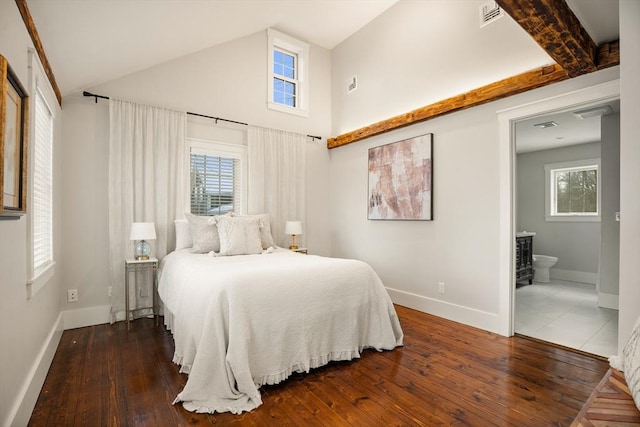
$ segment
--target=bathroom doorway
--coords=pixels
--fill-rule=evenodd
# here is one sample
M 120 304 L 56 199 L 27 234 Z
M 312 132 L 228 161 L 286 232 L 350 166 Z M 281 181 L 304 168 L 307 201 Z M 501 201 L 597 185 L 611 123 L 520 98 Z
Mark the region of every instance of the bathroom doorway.
M 615 214 L 619 209 L 619 99 L 593 104 L 585 104 L 533 116 L 516 122 L 514 128 L 514 212 L 513 225 L 517 236 L 533 236 L 534 280 L 516 281 L 513 308 L 515 333 L 539 339 L 605 357 L 617 354 L 617 310 L 619 227 Z

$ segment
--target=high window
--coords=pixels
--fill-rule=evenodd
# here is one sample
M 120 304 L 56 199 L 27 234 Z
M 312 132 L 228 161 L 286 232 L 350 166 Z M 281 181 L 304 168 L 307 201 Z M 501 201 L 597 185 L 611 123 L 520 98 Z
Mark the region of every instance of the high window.
M 308 55 L 309 49 L 308 45 L 282 33 L 269 29 L 268 33 L 269 65 L 268 76 L 269 98 L 267 103 L 270 109 L 306 116 L 308 112 L 308 91 L 307 87 L 308 75 Z
M 240 146 L 202 141 L 190 140 L 189 165 L 190 176 L 189 183 L 189 204 L 191 213 L 197 215 L 218 215 L 233 212 L 241 213 L 245 208 L 246 193 L 245 189 L 246 177 L 246 151 L 244 146 Z
M 276 48 L 274 48 L 273 81 L 273 101 L 280 104 L 295 108 L 298 104 L 298 100 L 296 94 L 299 84 L 297 78 L 298 65 L 297 67 L 298 58 L 296 54 Z
M 600 159 L 589 159 L 571 162 L 550 164 L 545 165 L 547 210 L 545 218 L 549 221 L 599 221 L 600 217 Z

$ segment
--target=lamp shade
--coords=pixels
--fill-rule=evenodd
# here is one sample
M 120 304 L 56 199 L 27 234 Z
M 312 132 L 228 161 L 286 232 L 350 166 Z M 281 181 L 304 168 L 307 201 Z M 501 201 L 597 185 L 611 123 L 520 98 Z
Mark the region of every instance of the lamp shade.
M 302 235 L 303 233 L 302 229 L 302 225 L 300 221 L 287 221 L 286 223 L 285 230 L 285 234 L 290 235 Z
M 156 236 L 155 227 L 153 222 L 134 222 L 131 227 L 130 236 L 130 240 L 155 240 Z

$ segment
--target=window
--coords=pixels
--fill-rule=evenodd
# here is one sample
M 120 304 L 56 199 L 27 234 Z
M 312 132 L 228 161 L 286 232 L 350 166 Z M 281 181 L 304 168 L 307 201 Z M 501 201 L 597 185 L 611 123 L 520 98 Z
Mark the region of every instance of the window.
M 53 178 L 53 154 L 55 113 L 58 106 L 55 96 L 34 51 L 29 50 L 29 66 L 31 70 L 32 106 L 29 163 L 29 183 L 27 225 L 29 235 L 28 252 L 28 267 L 27 298 L 32 298 L 54 275 L 53 204 L 54 197 Z
M 246 155 L 245 147 L 211 142 L 190 140 L 189 165 L 190 176 L 189 183 L 189 204 L 191 213 L 197 215 L 218 215 L 230 212 L 243 212 L 245 208 L 246 193 L 244 182 Z
M 274 30 L 268 29 L 269 65 L 268 80 L 269 94 L 268 105 L 270 109 L 306 116 L 308 107 L 307 98 L 307 83 L 308 53 L 309 49 L 308 45 Z
M 296 89 L 298 85 L 297 76 L 297 55 L 274 47 L 273 55 L 274 53 L 273 101 L 277 103 L 293 107 L 297 107 Z
M 53 261 L 52 234 L 52 194 L 53 190 L 52 181 L 52 168 L 53 116 L 41 92 L 37 90 L 35 98 L 35 117 L 36 121 L 35 128 L 35 136 L 33 182 L 33 201 L 32 205 L 33 223 L 33 266 L 36 274 Z
M 573 162 L 549 164 L 545 165 L 547 210 L 546 215 L 547 221 L 600 221 L 600 159 L 589 159 Z

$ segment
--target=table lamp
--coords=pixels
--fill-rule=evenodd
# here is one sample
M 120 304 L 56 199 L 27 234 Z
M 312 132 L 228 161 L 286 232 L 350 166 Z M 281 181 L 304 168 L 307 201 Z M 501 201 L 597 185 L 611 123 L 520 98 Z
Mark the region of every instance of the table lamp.
M 131 227 L 130 236 L 130 240 L 138 241 L 135 245 L 134 254 L 135 260 L 148 260 L 150 253 L 150 245 L 145 240 L 155 240 L 156 236 L 155 227 L 153 222 L 134 222 Z
M 300 221 L 287 221 L 285 228 L 285 234 L 291 235 L 291 244 L 289 247 L 290 250 L 297 250 L 298 248 L 296 241 L 296 236 L 303 234 L 302 230 L 302 226 Z

